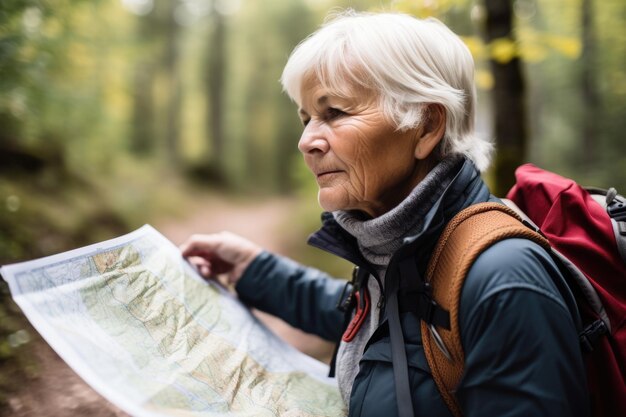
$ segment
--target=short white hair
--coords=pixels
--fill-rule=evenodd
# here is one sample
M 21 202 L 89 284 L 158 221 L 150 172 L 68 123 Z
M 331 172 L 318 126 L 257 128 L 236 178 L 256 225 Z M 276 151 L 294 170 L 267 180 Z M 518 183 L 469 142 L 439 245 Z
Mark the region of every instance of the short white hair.
M 401 131 L 419 126 L 428 104 L 441 104 L 446 110 L 446 130 L 440 146 L 440 157 L 455 153 L 466 155 L 480 171 L 486 170 L 489 164 L 493 145 L 488 141 L 474 135 L 474 123 L 476 100 L 474 81 L 474 60 L 463 41 L 441 22 L 433 18 L 421 20 L 402 13 L 366 13 L 349 10 L 331 17 L 322 27 L 302 41 L 293 51 L 282 73 L 281 82 L 285 91 L 297 104 L 301 106 L 301 88 L 307 77 L 314 77 L 329 91 L 340 96 L 347 96 L 354 86 L 361 86 L 377 94 L 381 111 Z

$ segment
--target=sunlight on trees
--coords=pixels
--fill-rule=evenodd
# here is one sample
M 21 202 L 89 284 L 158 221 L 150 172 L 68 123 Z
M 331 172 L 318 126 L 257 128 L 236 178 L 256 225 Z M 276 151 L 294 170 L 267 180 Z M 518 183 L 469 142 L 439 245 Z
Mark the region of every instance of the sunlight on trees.
M 322 22 L 328 11 L 351 7 L 361 10 L 396 10 L 443 20 L 461 36 L 477 62 L 476 82 L 480 95 L 479 133 L 501 140 L 521 130 L 508 123 L 508 133 L 496 133 L 493 126 L 495 112 L 488 106 L 497 84 L 490 62 L 505 65 L 518 60 L 525 84 L 522 94 L 527 117 L 521 126 L 528 131 L 528 143 L 517 152 L 522 157 L 592 184 L 625 186 L 626 145 L 620 140 L 624 125 L 626 82 L 624 16 L 626 7 L 622 1 L 511 0 L 513 18 L 509 35 L 486 41 L 487 1 L 474 0 L 335 0 L 265 0 L 124 0 L 109 2 L 29 0 L 3 2 L 0 8 L 0 163 L 0 177 L 8 190 L 20 180 L 43 181 L 51 187 L 64 187 L 61 171 L 87 182 L 115 183 L 124 175 L 123 184 L 147 191 L 132 199 L 148 195 L 150 191 L 139 183 L 149 176 L 192 178 L 202 185 L 244 192 L 252 190 L 287 193 L 312 186 L 295 147 L 301 130 L 293 105 L 280 90 L 279 75 L 291 49 Z M 112 206 L 126 206 L 114 197 L 110 199 Z

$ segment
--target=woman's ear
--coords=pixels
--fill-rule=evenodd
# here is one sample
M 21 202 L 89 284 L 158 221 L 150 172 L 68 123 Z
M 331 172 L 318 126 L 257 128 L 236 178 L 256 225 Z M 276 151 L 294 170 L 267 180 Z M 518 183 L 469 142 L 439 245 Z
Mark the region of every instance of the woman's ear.
M 446 115 L 445 108 L 440 104 L 429 104 L 426 109 L 421 128 L 417 130 L 419 136 L 415 151 L 415 158 L 422 160 L 428 158 L 444 136 L 446 124 Z

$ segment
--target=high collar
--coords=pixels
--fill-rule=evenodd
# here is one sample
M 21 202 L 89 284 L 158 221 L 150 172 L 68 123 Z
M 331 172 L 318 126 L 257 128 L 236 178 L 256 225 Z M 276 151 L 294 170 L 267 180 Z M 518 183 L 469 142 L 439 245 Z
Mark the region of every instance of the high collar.
M 491 196 L 479 173 L 471 161 L 464 159 L 460 164 L 457 172 L 449 186 L 444 190 L 431 208 L 424 217 L 422 229 L 414 235 L 404 238 L 403 244 L 393 257 L 402 257 L 410 255 L 417 255 L 419 259 L 423 259 L 427 261 L 434 246 L 446 223 L 458 212 L 464 208 L 473 204 L 490 200 Z M 364 267 L 373 274 L 374 270 L 360 253 L 356 239 L 341 227 L 331 213 L 326 212 L 322 213 L 322 227 L 309 237 L 308 244 L 331 253 L 347 260 L 358 266 Z
M 438 163 L 431 170 L 396 207 L 377 217 L 373 218 L 363 214 L 363 212 L 354 210 L 333 212 L 333 216 L 340 226 L 357 239 L 359 250 L 367 260 L 381 272 L 385 269 L 389 262 L 391 256 L 402 244 L 405 237 L 413 236 L 422 230 L 425 216 L 457 173 L 462 162 L 462 157 L 458 155 L 451 155 Z

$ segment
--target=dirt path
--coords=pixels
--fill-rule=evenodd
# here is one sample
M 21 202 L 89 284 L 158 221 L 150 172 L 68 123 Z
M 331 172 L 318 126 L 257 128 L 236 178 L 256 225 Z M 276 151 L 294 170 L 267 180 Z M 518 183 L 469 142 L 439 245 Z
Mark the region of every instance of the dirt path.
M 92 417 L 122 417 L 127 415 L 107 401 L 92 389 L 68 367 L 44 341 L 31 329 L 33 339 L 29 345 L 36 369 L 36 377 L 24 382 L 17 392 L 9 398 L 9 409 L 0 410 L 0 416 L 25 417 L 45 416 Z M 207 233 L 228 230 L 242 235 L 258 243 L 269 250 L 282 252 L 286 243 L 280 236 L 279 232 L 295 203 L 285 199 L 274 199 L 257 202 L 235 202 L 213 198 L 203 198 L 187 217 L 180 219 L 166 218 L 151 222 L 153 226 L 176 244 L 180 244 L 192 233 Z M 258 313 L 261 318 L 274 332 L 299 349 L 310 355 L 326 361 L 330 359 L 332 346 L 318 338 L 296 330 L 280 320 L 265 314 Z

